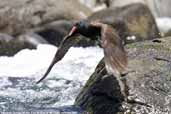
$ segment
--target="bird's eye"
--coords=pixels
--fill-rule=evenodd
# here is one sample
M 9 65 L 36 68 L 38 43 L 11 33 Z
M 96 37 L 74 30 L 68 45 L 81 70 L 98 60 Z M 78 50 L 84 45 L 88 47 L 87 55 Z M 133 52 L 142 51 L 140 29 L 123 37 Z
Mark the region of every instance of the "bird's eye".
M 81 25 L 80 24 L 80 22 L 78 22 L 74 25 L 77 26 Z

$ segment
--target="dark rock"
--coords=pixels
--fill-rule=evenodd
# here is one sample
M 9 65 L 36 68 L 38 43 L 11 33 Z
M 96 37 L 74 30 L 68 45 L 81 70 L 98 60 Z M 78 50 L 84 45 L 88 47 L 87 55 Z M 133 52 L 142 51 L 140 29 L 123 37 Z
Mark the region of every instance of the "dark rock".
M 97 45 L 97 42 L 84 37 L 85 36 L 77 36 L 82 38 L 81 39 L 75 46 L 78 47 L 82 46 L 81 47 L 95 46 Z
M 81 4 L 76 0 L 29 0 L 12 0 L 14 1 L 8 0 L 0 0 L 0 32 L 3 33 L 7 33 L 11 35 L 17 35 L 29 30 L 40 26 L 41 25 L 58 20 L 64 19 L 69 20 L 75 19 L 76 20 L 82 19 L 90 15 L 91 14 L 91 10 L 82 4 Z
M 56 21 L 45 25 L 41 28 L 40 26 L 40 28 L 35 31 L 37 31 L 36 33 L 43 37 L 45 39 L 51 44 L 56 45 L 54 46 L 59 46 L 59 45 L 64 37 L 68 34 L 72 27 L 75 22 L 76 21 L 60 20 L 58 21 Z M 83 37 L 84 36 L 79 36 L 77 37 L 82 37 L 82 38 L 79 42 L 79 43 L 74 46 L 83 46 L 81 47 L 94 46 L 95 44 L 95 42 Z
M 37 47 L 37 45 L 42 44 L 49 44 L 48 41 L 47 42 L 44 38 L 37 34 L 32 32 L 31 32 L 21 35 L 17 38 L 16 39 L 17 41 L 24 42 L 26 44 L 31 44 L 35 47 Z
M 87 19 L 90 21 L 95 21 L 95 20 L 104 22 L 105 23 L 112 25 L 118 32 L 121 38 L 125 40 L 126 43 L 131 43 L 133 42 L 147 40 L 156 38 L 160 37 L 159 31 L 156 24 L 155 20 L 149 9 L 146 5 L 139 3 L 134 3 L 136 4 L 127 5 L 122 7 L 112 8 L 106 9 L 95 13 Z M 135 40 L 131 40 L 127 39 L 127 36 L 135 36 L 136 39 Z
M 0 56 L 3 55 L 11 55 L 11 50 L 13 49 L 10 49 L 10 44 L 9 46 L 10 41 L 11 41 L 15 38 L 11 36 L 6 34 L 0 33 Z
M 29 33 L 22 35 L 16 38 L 13 37 L 5 34 L 0 34 L 0 56 L 12 56 L 18 52 L 19 51 L 23 49 L 27 49 L 25 48 L 32 49 L 36 49 L 36 48 L 38 44 L 47 43 L 47 41 L 46 41 L 40 36 L 33 33 Z
M 169 37 L 167 38 L 157 39 L 153 42 L 154 41 L 149 41 L 134 43 L 127 45 L 129 61 L 128 69 L 128 73 L 125 77 L 127 84 L 129 88 L 129 97 L 138 101 L 148 104 L 153 107 L 148 107 L 136 104 L 128 104 L 132 106 L 126 108 L 126 110 L 121 113 L 119 109 L 121 108 L 121 102 L 123 107 L 128 106 L 122 101 L 122 97 L 118 97 L 118 85 L 116 81 L 106 74 L 104 66 L 103 60 L 99 63 L 95 71 L 91 76 L 84 87 L 80 93 L 77 97 L 75 104 L 80 106 L 92 113 L 89 114 L 116 114 L 116 112 L 122 114 L 127 111 L 132 114 L 170 114 L 171 112 L 171 72 L 170 74 L 171 68 L 171 38 Z M 118 98 L 118 100 L 121 99 L 118 103 L 116 100 L 111 100 L 112 98 L 114 99 Z M 100 113 L 100 109 L 103 109 L 103 113 Z M 160 40 L 160 42 L 156 42 L 156 40 Z
M 104 63 L 102 59 L 96 68 L 95 71 L 90 77 L 86 84 L 77 97 L 75 103 L 75 105 L 77 105 L 88 111 L 91 114 L 112 114 L 117 112 L 120 110 L 121 104 L 123 100 L 123 97 L 120 92 L 118 83 L 114 77 L 106 75 L 106 70 L 104 67 L 105 64 Z
M 97 2 L 102 3 L 103 3 L 107 6 L 105 7 L 110 7 L 111 5 L 111 1 L 113 0 L 97 0 Z
M 13 47 L 15 47 L 13 42 L 12 44 L 11 41 L 12 43 L 15 38 L 9 35 L 1 33 L 0 36 L 0 56 L 4 55 L 11 56 L 15 53 L 19 51 L 18 50 L 16 51 L 17 50 Z
M 61 20 L 57 21 L 47 24 L 42 27 L 42 29 L 38 30 L 36 33 L 43 37 L 45 39 L 51 44 L 56 45 L 54 46 L 59 46 L 60 42 L 61 42 L 65 35 L 67 35 L 71 28 L 73 24 L 73 22 L 71 21 L 64 20 Z

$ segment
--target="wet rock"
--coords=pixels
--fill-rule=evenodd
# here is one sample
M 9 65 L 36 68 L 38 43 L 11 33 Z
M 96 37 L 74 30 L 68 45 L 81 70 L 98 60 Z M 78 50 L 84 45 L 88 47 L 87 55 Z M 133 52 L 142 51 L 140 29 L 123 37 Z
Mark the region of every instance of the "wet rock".
M 23 49 L 36 49 L 37 45 L 39 44 L 48 43 L 48 42 L 44 40 L 41 36 L 39 36 L 34 33 L 28 33 L 26 34 L 18 36 L 20 37 L 15 38 L 9 35 L 4 34 L 0 34 L 0 56 L 12 56 L 18 52 L 19 51 Z
M 0 32 L 5 33 L 7 33 L 11 35 L 17 35 L 29 30 L 30 29 L 35 28 L 41 25 L 57 20 L 65 19 L 67 20 L 76 19 L 74 20 L 82 19 L 90 15 L 91 14 L 91 10 L 82 4 L 81 4 L 76 0 L 47 0 L 12 0 L 14 1 L 8 0 L 0 0 L 1 4 L 0 5 Z
M 38 30 L 37 31 L 36 33 L 43 37 L 45 39 L 51 44 L 56 45 L 54 46 L 59 46 L 60 42 L 61 42 L 65 35 L 67 35 L 71 28 L 73 24 L 73 21 L 61 20 L 57 21 L 56 21 L 45 25 Z
M 112 25 L 118 32 L 121 38 L 125 40 L 126 43 L 131 43 L 133 42 L 147 40 L 156 38 L 160 36 L 158 28 L 157 28 L 155 20 L 149 9 L 146 5 L 139 3 L 134 3 L 136 4 L 127 5 L 122 7 L 112 8 L 106 9 L 95 13 L 89 17 L 88 18 L 89 21 L 95 21 L 93 20 L 101 21 L 108 24 Z M 133 38 L 127 38 L 127 36 L 131 36 Z
M 104 66 L 103 60 L 99 63 L 95 71 L 91 76 L 84 87 L 80 93 L 77 97 L 75 104 L 80 106 L 92 113 L 90 114 L 116 114 L 116 112 L 122 114 L 127 111 L 132 114 L 160 114 L 167 114 L 171 113 L 171 71 L 171 39 L 169 36 L 168 38 L 156 39 L 152 41 L 148 41 L 135 43 L 130 44 L 126 46 L 128 53 L 129 62 L 128 69 L 129 73 L 125 77 L 127 84 L 129 88 L 129 98 L 145 103 L 152 107 L 148 107 L 141 105 L 136 104 L 131 104 L 127 105 L 122 101 L 122 97 L 118 98 L 118 85 L 116 81 L 106 74 Z M 125 107 L 126 110 L 121 113 L 121 112 L 119 107 Z M 120 102 L 114 101 L 117 97 Z M 100 113 L 100 109 L 103 109 L 103 113 Z M 103 83 L 108 79 L 107 83 Z

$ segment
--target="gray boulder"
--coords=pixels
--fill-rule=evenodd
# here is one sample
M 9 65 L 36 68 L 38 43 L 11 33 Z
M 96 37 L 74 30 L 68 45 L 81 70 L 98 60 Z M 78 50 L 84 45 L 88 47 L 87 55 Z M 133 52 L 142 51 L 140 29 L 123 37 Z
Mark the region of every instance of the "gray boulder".
M 121 7 L 114 8 L 110 8 L 103 10 L 100 11 L 93 14 L 89 17 L 88 18 L 89 21 L 101 21 L 108 24 L 112 25 L 118 32 L 121 38 L 124 39 L 125 43 L 130 43 L 134 42 L 147 40 L 156 38 L 160 37 L 160 34 L 158 29 L 154 18 L 149 9 L 146 5 L 139 3 L 134 3 L 136 4 L 132 4 Z M 133 38 L 127 38 L 127 36 L 136 36 Z
M 91 10 L 85 6 L 81 4 L 76 0 L 11 0 L 0 0 L 0 32 L 3 33 L 7 33 L 11 35 L 17 35 L 29 30 L 37 27 L 44 24 L 57 20 L 65 19 L 68 20 L 74 19 L 76 20 L 85 18 L 91 14 Z

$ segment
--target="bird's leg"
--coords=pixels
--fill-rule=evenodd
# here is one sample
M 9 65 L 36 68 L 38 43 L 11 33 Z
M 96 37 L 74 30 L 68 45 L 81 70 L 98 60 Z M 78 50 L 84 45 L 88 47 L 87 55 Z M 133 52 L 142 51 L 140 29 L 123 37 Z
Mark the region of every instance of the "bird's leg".
M 127 102 L 128 97 L 129 93 L 129 87 L 127 86 L 126 79 L 121 77 L 117 77 L 119 78 L 117 79 L 119 84 L 121 93 L 124 97 L 125 101 Z
M 121 75 L 122 78 L 126 76 L 130 73 L 137 72 L 134 70 L 130 70 L 132 71 L 126 71 L 123 73 Z

